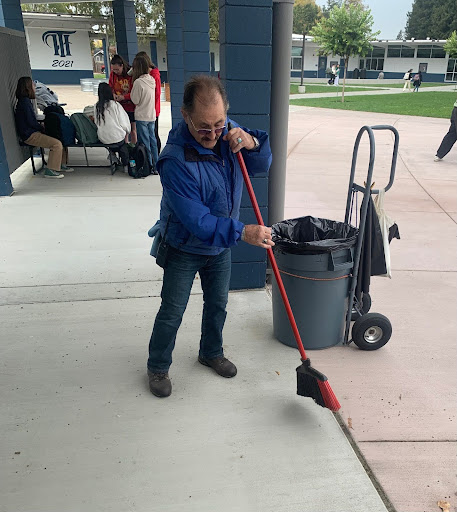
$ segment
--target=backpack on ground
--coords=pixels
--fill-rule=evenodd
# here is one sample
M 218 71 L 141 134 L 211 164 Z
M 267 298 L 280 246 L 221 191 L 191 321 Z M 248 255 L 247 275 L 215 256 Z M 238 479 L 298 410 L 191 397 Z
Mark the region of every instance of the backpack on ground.
M 130 160 L 135 160 L 135 168 L 134 172 L 129 165 L 129 175 L 135 179 L 142 178 L 149 176 L 153 172 L 149 163 L 146 146 L 142 143 L 138 143 L 137 145 L 129 149 L 129 156 Z
M 74 125 L 68 117 L 62 114 L 54 112 L 51 112 L 46 115 L 44 122 L 46 134 L 61 141 L 63 146 L 67 147 L 75 143 L 75 136 L 76 134 Z
M 97 127 L 94 122 L 89 119 L 85 114 L 81 113 L 73 113 L 70 118 L 75 128 L 76 132 L 76 137 L 78 141 L 86 145 L 96 144 L 100 142 L 98 138 Z

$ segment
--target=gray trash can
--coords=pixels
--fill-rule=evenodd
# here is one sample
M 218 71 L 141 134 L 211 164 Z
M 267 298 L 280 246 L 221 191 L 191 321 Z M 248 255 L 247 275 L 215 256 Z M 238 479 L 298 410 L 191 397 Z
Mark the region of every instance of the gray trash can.
M 276 242 L 275 253 L 276 260 L 297 325 L 305 349 L 324 349 L 338 344 L 343 341 L 354 249 L 357 237 L 357 229 L 342 223 L 309 217 L 294 219 L 273 225 L 273 238 Z M 296 341 L 277 285 L 274 280 L 272 292 L 274 336 L 282 343 L 296 348 Z M 303 230 L 297 224 L 301 222 L 309 225 Z M 277 226 L 286 224 L 286 233 Z M 341 229 L 347 237 L 341 239 Z M 291 243 L 287 245 L 287 235 Z M 332 236 L 339 238 L 328 238 Z

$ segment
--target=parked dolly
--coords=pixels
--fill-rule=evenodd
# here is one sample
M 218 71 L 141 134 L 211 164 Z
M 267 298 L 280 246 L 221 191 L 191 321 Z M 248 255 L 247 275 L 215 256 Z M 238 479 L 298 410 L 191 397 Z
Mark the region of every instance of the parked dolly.
M 392 333 L 391 323 L 387 317 L 378 313 L 369 313 L 371 306 L 371 298 L 368 292 L 357 297 L 356 291 L 361 261 L 361 256 L 370 197 L 373 194 L 379 194 L 380 190 L 372 189 L 372 180 L 375 155 L 375 142 L 374 131 L 389 130 L 394 134 L 394 143 L 389 181 L 384 190 L 387 191 L 391 188 L 394 181 L 398 151 L 399 139 L 398 131 L 394 127 L 387 125 L 378 125 L 376 126 L 365 126 L 360 129 L 355 142 L 353 153 L 345 217 L 344 223 L 349 225 L 354 203 L 358 192 L 364 193 L 360 213 L 360 221 L 354 257 L 354 264 L 351 279 L 343 345 L 348 345 L 353 341 L 361 350 L 377 350 L 388 342 Z M 364 186 L 358 185 L 354 181 L 358 150 L 361 138 L 366 131 L 368 135 L 370 146 L 369 162 L 367 176 Z M 352 339 L 348 339 L 352 320 L 355 320 L 352 329 Z

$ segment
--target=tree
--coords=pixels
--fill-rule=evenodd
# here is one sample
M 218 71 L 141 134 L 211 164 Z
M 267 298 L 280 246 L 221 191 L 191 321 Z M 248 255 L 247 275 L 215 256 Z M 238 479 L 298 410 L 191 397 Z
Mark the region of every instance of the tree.
M 301 85 L 303 85 L 305 54 L 305 48 L 306 36 L 316 23 L 321 16 L 321 11 L 320 7 L 316 5 L 315 0 L 297 0 L 294 5 L 293 10 L 293 33 L 302 34 L 303 38 L 302 51 L 301 78 Z
M 21 9 L 25 12 L 59 13 L 68 14 L 85 15 L 100 20 L 100 31 L 106 32 L 113 43 L 115 41 L 112 2 L 82 2 L 80 3 L 40 4 L 23 4 Z M 134 0 L 136 13 L 136 24 L 139 30 L 139 39 L 145 39 L 152 33 L 159 38 L 164 39 L 166 31 L 164 0 Z M 209 0 L 210 38 L 217 41 L 219 37 L 218 0 Z
M 455 0 L 414 0 L 411 11 L 407 14 L 407 22 L 405 32 L 407 38 L 424 39 L 428 37 L 432 39 L 447 39 L 454 30 L 457 30 L 457 12 Z
M 444 46 L 445 51 L 448 53 L 451 58 L 457 58 L 457 31 L 453 31 L 452 33 L 446 42 Z
M 331 10 L 335 7 L 340 7 L 343 5 L 356 5 L 360 6 L 365 9 L 365 7 L 363 3 L 363 0 L 327 0 L 327 6 L 322 7 L 323 16 L 327 18 L 331 15 L 330 14 Z
M 404 39 L 403 31 L 401 30 L 400 30 L 396 37 L 397 40 L 400 41 Z
M 344 59 L 344 72 L 342 96 L 342 102 L 344 102 L 344 93 L 349 57 L 358 55 L 365 56 L 372 48 L 371 41 L 377 37 L 380 32 L 372 33 L 373 19 L 370 9 L 365 9 L 359 5 L 349 5 L 347 6 L 343 4 L 341 7 L 334 7 L 330 13 L 329 18 L 324 18 L 312 28 L 311 35 L 320 47 L 320 54 L 325 55 L 338 55 Z

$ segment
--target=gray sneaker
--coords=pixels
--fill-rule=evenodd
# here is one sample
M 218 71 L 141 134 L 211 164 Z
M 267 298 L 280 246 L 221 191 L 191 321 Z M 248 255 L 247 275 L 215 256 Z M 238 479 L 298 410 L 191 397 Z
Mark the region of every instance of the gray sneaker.
M 64 178 L 64 175 L 54 171 L 48 168 L 45 168 L 43 174 L 44 177 L 46 178 L 50 178 L 59 179 Z
M 172 391 L 172 387 L 170 379 L 168 373 L 155 373 L 148 371 L 149 386 L 151 393 L 158 397 L 166 397 L 170 396 Z

